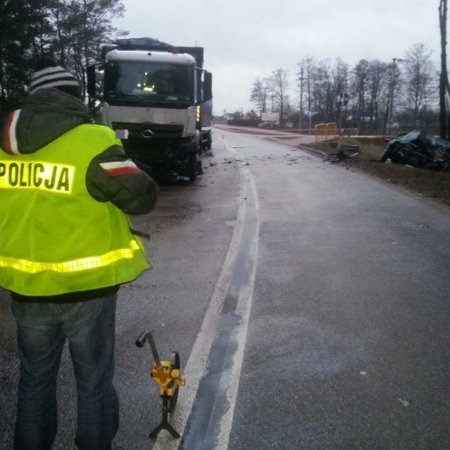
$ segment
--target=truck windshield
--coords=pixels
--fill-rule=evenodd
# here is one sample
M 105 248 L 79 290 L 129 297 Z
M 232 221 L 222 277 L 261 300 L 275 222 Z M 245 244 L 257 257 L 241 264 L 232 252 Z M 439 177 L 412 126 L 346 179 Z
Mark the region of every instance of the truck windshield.
M 105 101 L 111 104 L 119 105 L 141 105 L 161 107 L 185 107 L 193 104 L 193 66 L 187 65 L 147 62 L 119 61 L 109 61 L 105 68 Z

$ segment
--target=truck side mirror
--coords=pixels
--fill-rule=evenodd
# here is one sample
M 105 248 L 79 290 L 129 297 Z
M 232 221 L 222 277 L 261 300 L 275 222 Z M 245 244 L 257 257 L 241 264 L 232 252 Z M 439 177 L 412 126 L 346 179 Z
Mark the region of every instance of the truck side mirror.
M 207 101 L 212 99 L 212 73 L 210 72 L 206 72 L 205 70 L 204 89 L 204 100 Z
M 89 65 L 86 70 L 87 80 L 87 90 L 89 97 L 91 101 L 95 99 L 96 93 L 96 66 L 94 65 Z

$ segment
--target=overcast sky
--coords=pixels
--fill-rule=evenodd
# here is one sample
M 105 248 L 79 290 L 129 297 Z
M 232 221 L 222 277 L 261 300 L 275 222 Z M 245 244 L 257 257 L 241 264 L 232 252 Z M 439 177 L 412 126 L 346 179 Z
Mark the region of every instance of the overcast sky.
M 218 115 L 239 110 L 247 111 L 255 107 L 249 101 L 253 83 L 258 78 L 268 77 L 275 69 L 282 68 L 288 72 L 290 99 L 295 106 L 299 100 L 299 89 L 296 80 L 299 62 L 309 54 L 319 60 L 340 58 L 352 66 L 361 59 L 378 59 L 388 63 L 394 58 L 402 58 L 407 50 L 417 43 L 424 43 L 432 52 L 432 60 L 439 69 L 440 41 L 438 14 L 439 0 L 158 0 L 123 0 L 126 10 L 125 16 L 114 21 L 114 26 L 122 30 L 129 31 L 129 37 L 151 37 L 175 45 L 197 45 L 205 48 L 205 68 L 213 73 L 214 113 Z

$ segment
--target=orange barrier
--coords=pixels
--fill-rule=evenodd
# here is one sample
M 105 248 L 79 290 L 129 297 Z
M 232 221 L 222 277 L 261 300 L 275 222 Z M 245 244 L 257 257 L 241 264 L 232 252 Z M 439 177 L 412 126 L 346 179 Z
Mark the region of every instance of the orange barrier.
M 337 135 L 337 124 L 334 122 L 330 123 L 323 123 L 317 124 L 314 126 L 314 130 L 313 130 L 316 138 L 316 142 L 320 141 L 321 140 L 326 140 L 335 138 Z

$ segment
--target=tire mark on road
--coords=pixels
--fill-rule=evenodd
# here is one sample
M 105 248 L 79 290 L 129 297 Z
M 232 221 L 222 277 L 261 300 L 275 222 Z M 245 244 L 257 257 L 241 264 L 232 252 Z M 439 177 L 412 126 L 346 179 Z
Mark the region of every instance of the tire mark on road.
M 231 429 L 247 335 L 248 323 L 251 309 L 258 251 L 259 221 L 259 207 L 255 182 L 249 169 L 241 166 L 241 196 L 236 225 L 221 274 L 216 285 L 215 290 L 184 372 L 188 385 L 180 391 L 177 410 L 172 420 L 174 427 L 183 436 L 181 442 L 170 437 L 165 433 L 160 434 L 153 448 L 169 450 L 178 448 L 187 450 L 192 449 L 227 449 Z M 227 146 L 228 150 L 242 158 L 238 152 Z

